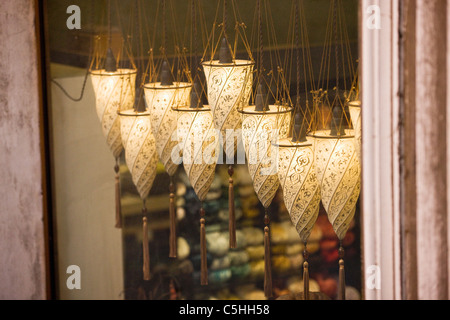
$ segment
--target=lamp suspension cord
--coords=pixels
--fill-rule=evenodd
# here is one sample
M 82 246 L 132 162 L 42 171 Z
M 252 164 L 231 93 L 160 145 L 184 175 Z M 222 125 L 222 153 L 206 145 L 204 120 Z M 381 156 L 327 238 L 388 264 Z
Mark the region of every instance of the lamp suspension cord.
M 258 18 L 259 38 L 259 53 L 260 57 L 259 70 L 259 77 L 258 81 L 260 85 L 263 79 L 263 66 L 264 62 L 263 57 L 263 48 L 264 50 L 263 44 L 263 40 L 262 21 L 261 2 L 261 0 L 258 0 Z
M 162 51 L 165 58 L 167 57 L 166 54 L 167 36 L 166 21 L 166 2 L 165 0 L 161 0 L 162 14 Z
M 335 53 L 336 73 L 336 89 L 338 95 L 339 93 L 339 89 L 340 81 L 339 76 L 340 78 L 339 56 L 338 41 L 338 13 L 337 15 L 338 7 L 338 0 L 334 0 L 333 2 L 334 6 L 334 19 L 333 17 L 334 23 L 334 33 L 335 49 Z
M 228 42 L 227 33 L 227 0 L 224 0 L 223 9 L 223 33 L 227 40 Z
M 296 107 L 300 109 L 300 55 L 300 51 L 299 30 L 299 17 L 298 10 L 299 12 L 298 2 L 299 1 L 295 0 L 295 32 L 296 62 L 296 77 L 297 75 L 296 83 L 297 81 L 296 88 L 296 103 L 297 103 Z M 297 113 L 301 110 L 296 110 Z
M 192 79 L 193 79 L 195 83 L 195 79 L 197 75 L 197 70 L 199 66 L 197 61 L 198 49 L 198 36 L 197 31 L 198 33 L 197 26 L 197 21 L 196 17 L 197 17 L 195 4 L 196 0 L 192 0 L 191 5 L 192 24 L 193 28 L 193 48 L 194 66 L 193 71 L 194 71 Z
M 54 79 L 51 79 L 51 82 L 57 86 L 63 93 L 67 98 L 74 102 L 78 102 L 82 100 L 84 96 L 86 86 L 90 71 L 92 57 L 93 57 L 92 51 L 93 45 L 93 41 L 90 41 L 89 57 L 88 57 L 86 70 L 82 85 L 81 91 L 79 97 L 77 98 L 74 97 L 70 94 L 68 92 L 59 82 Z M 94 3 L 92 0 L 91 5 L 89 17 L 89 21 L 93 26 L 93 19 Z

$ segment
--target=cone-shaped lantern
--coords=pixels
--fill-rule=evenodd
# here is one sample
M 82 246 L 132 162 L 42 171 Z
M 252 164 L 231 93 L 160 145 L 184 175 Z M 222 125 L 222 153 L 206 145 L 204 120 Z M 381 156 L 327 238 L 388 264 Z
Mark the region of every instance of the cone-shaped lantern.
M 300 113 L 296 113 L 294 132 L 294 138 L 280 140 L 278 144 L 279 148 L 278 155 L 278 173 L 283 193 L 285 205 L 290 215 L 292 222 L 304 243 L 308 241 L 310 234 L 319 214 L 320 202 L 321 197 L 319 184 L 317 178 L 314 165 L 314 149 L 315 151 L 314 138 L 306 137 L 304 128 L 302 132 L 302 121 L 300 117 Z
M 218 134 L 214 127 L 213 116 L 209 106 L 203 106 L 201 102 L 201 89 L 199 83 L 196 82 L 191 95 L 191 103 L 190 107 L 178 107 L 178 135 L 181 141 L 183 156 L 183 166 L 192 186 L 200 201 L 204 201 L 214 179 L 216 165 L 218 160 L 219 150 L 220 147 Z M 208 277 L 206 251 L 205 211 L 202 204 L 200 212 L 201 217 L 200 222 L 201 271 L 201 285 L 208 285 Z
M 355 146 L 359 161 L 360 161 L 361 164 L 361 149 L 362 141 L 361 120 L 361 102 L 359 101 L 352 101 L 348 103 L 348 105 L 350 114 L 353 126 L 355 138 L 354 139 Z
M 252 75 L 254 63 L 248 60 L 234 60 L 229 63 L 223 63 L 219 60 L 214 60 L 205 62 L 203 64 L 207 84 L 208 100 L 213 113 L 215 128 L 221 132 L 224 145 L 224 150 L 228 158 L 232 158 L 236 151 L 241 139 L 239 135 L 235 135 L 236 131 L 240 130 L 242 125 L 241 118 L 238 112 L 238 108 L 248 104 L 251 94 L 253 75 Z M 228 45 L 224 37 L 224 42 L 222 42 L 222 50 L 228 50 Z
M 131 69 L 117 68 L 115 58 L 110 48 L 106 55 L 105 69 L 91 70 L 90 74 L 95 96 L 96 107 L 96 111 L 101 124 L 103 133 L 106 138 L 107 143 L 112 153 L 116 160 L 115 173 L 116 171 L 116 227 L 121 228 L 121 223 L 120 189 L 119 178 L 119 158 L 123 149 L 121 137 L 120 124 L 118 115 L 118 111 L 133 109 L 135 94 L 136 69 Z
M 212 52 L 211 59 L 202 63 L 203 68 L 206 80 L 208 101 L 213 114 L 215 128 L 221 133 L 221 139 L 227 160 L 233 162 L 238 146 L 241 142 L 242 136 L 240 132 L 242 125 L 241 118 L 238 109 L 249 104 L 252 89 L 254 60 L 236 59 L 235 52 L 232 52 L 227 35 L 227 0 L 223 0 L 223 11 L 222 32 L 220 33 L 218 47 L 218 60 L 214 59 L 216 44 L 211 44 Z M 234 168 L 230 163 L 228 170 L 229 176 L 229 240 L 230 248 L 234 249 L 237 245 L 236 240 L 236 229 L 234 195 L 234 180 L 233 180 Z M 236 25 L 243 25 L 236 22 Z M 241 39 L 245 42 L 245 38 Z M 249 44 L 245 44 L 247 48 Z
M 333 112 L 333 118 L 331 124 L 331 130 L 321 130 L 313 133 L 316 142 L 315 151 L 315 160 L 317 177 L 321 187 L 321 193 L 322 203 L 327 213 L 330 222 L 339 239 L 342 241 L 346 233 L 355 214 L 356 204 L 360 194 L 360 183 L 361 179 L 360 164 L 357 154 L 354 141 L 354 130 L 343 128 L 342 122 L 343 114 L 341 106 L 335 105 Z
M 143 201 L 143 260 L 144 261 L 143 270 L 144 280 L 150 280 L 149 256 L 148 239 L 148 233 L 147 214 L 145 204 L 145 199 L 147 198 L 156 176 L 156 167 L 158 160 L 158 156 L 156 150 L 156 142 L 152 132 L 151 126 L 150 115 L 148 111 L 128 110 L 119 112 L 120 120 L 121 134 L 123 143 L 125 150 L 125 159 L 135 185 L 140 196 Z
M 273 294 L 272 291 L 272 283 L 270 253 L 270 221 L 268 209 L 279 187 L 279 179 L 277 173 L 277 149 L 274 143 L 281 137 L 288 137 L 292 108 L 287 106 L 277 105 L 268 105 L 267 100 L 267 95 L 262 88 L 261 82 L 258 87 L 256 101 L 256 106 L 247 106 L 242 109 L 242 134 L 243 144 L 245 149 L 249 172 L 253 182 L 253 186 L 258 197 L 265 209 L 265 236 L 264 240 L 265 250 L 265 281 L 264 285 L 266 298 L 271 298 Z
M 256 111 L 254 106 L 245 107 L 242 111 L 242 137 L 247 159 L 249 172 L 252 179 L 255 191 L 260 201 L 265 208 L 269 207 L 279 187 L 279 181 L 277 173 L 277 152 L 276 147 L 272 145 L 279 138 L 286 138 L 288 134 L 292 108 L 284 106 L 280 106 L 270 105 L 265 112 Z
M 169 256 L 175 259 L 177 255 L 176 242 L 176 235 L 175 226 L 176 224 L 174 196 L 175 198 L 175 190 L 173 182 L 173 178 L 178 166 L 172 160 L 172 152 L 176 152 L 178 146 L 177 139 L 177 116 L 172 107 L 179 106 L 185 106 L 189 104 L 189 95 L 192 84 L 185 82 L 173 82 L 170 67 L 166 60 L 164 60 L 161 69 L 161 82 L 155 82 L 144 84 L 145 99 L 149 110 L 153 133 L 156 140 L 156 147 L 159 158 L 170 177 L 170 249 Z

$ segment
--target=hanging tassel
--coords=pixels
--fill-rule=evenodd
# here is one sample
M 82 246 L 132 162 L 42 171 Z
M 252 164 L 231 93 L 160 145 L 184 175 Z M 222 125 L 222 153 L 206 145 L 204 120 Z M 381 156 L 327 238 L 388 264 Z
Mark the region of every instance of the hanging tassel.
M 272 288 L 272 278 L 271 265 L 271 261 L 270 242 L 269 229 L 266 225 L 264 232 L 265 230 L 264 239 L 264 245 L 265 251 L 264 260 L 265 264 L 264 275 L 264 290 L 266 298 L 270 299 L 273 295 Z
M 305 261 L 303 265 L 303 274 L 304 292 L 304 300 L 309 300 L 309 265 L 307 261 Z
M 115 197 L 116 217 L 115 228 L 122 228 L 121 207 L 121 202 L 120 181 L 120 175 L 119 158 L 116 158 L 116 164 L 114 168 L 115 174 Z
M 339 258 L 340 256 L 339 265 L 339 276 L 338 295 L 338 300 L 346 300 L 345 293 L 346 286 L 345 281 L 345 276 L 344 257 L 345 252 L 344 250 L 341 243 L 339 251 Z
M 304 246 L 304 250 L 303 255 L 305 262 L 304 260 L 303 269 L 303 277 L 304 291 L 303 289 L 304 296 L 304 300 L 309 300 L 309 265 L 308 261 L 309 257 L 309 253 L 307 250 L 307 244 L 305 241 Z
M 230 165 L 228 169 L 228 173 L 230 177 L 229 180 L 229 245 L 231 249 L 235 249 L 237 247 L 236 238 L 236 226 L 235 215 L 234 196 L 234 192 L 233 179 L 232 177 L 234 173 L 234 170 L 232 165 Z
M 176 225 L 176 221 L 175 200 L 175 187 L 173 181 L 173 177 L 170 177 L 170 183 L 169 187 L 170 195 L 169 194 L 170 200 L 169 208 L 170 220 L 170 226 L 169 247 L 170 247 L 169 251 L 169 257 L 172 258 L 177 258 L 177 244 Z
M 265 252 L 264 257 L 264 288 L 265 296 L 269 299 L 273 297 L 272 282 L 271 260 L 270 237 L 270 231 L 269 226 L 270 222 L 269 217 L 266 209 L 265 222 L 266 226 L 264 230 L 264 248 Z
M 148 229 L 148 225 L 147 216 L 146 218 L 147 211 L 144 203 L 143 213 L 144 217 L 143 218 L 143 279 L 147 281 L 150 280 L 150 263 L 149 250 Z
M 200 224 L 200 238 L 201 260 L 201 285 L 203 286 L 208 285 L 208 279 L 207 260 L 206 239 L 205 218 L 205 212 L 203 208 L 203 206 L 200 210 L 200 217 L 201 215 Z

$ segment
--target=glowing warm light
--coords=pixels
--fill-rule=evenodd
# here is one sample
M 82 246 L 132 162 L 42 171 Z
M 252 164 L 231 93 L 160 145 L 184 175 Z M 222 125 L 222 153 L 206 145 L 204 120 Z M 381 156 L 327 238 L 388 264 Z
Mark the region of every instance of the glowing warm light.
M 234 141 L 234 136 L 227 136 L 227 130 L 233 130 L 235 133 L 237 129 L 241 129 L 242 123 L 238 108 L 248 105 L 252 90 L 253 70 L 254 62 L 246 60 L 235 60 L 230 64 L 222 64 L 217 60 L 202 63 L 207 83 L 208 100 L 213 113 L 215 128 L 221 132 L 224 142 L 224 149 L 227 155 L 231 156 L 235 154 L 241 138 L 240 134 L 237 137 L 237 142 Z
M 156 176 L 156 168 L 158 160 L 156 149 L 156 143 L 151 129 L 150 112 L 144 112 L 138 113 L 133 110 L 128 110 L 120 112 L 120 123 L 122 140 L 125 150 L 125 159 L 135 185 L 142 199 L 145 199 L 148 195 Z
M 349 109 L 355 134 L 355 139 L 354 139 L 357 155 L 358 153 L 358 158 L 361 164 L 361 149 L 362 141 L 361 120 L 361 102 L 359 101 L 353 101 L 349 103 Z
M 283 138 L 287 136 L 291 119 L 291 108 L 283 106 L 272 106 L 264 113 L 255 111 L 255 106 L 246 107 L 242 109 L 242 137 L 247 159 L 249 172 L 252 179 L 255 191 L 260 201 L 265 208 L 269 207 L 279 187 L 279 181 L 277 173 L 277 147 L 273 145 L 279 138 Z
M 97 114 L 102 126 L 102 131 L 115 158 L 119 157 L 123 149 L 120 133 L 120 124 L 118 115 L 118 111 L 133 109 L 135 94 L 136 69 L 119 69 L 115 72 L 107 72 L 104 70 L 95 70 L 91 71 L 91 79 L 96 99 L 96 108 Z
M 200 201 L 204 201 L 214 179 L 216 165 L 218 158 L 219 139 L 218 134 L 214 127 L 213 116 L 210 108 L 206 106 L 200 109 L 195 109 L 200 111 L 194 111 L 188 108 L 178 108 L 178 136 L 180 137 L 183 154 L 183 165 L 191 184 L 195 191 Z
M 303 242 L 307 242 L 319 214 L 321 196 L 319 182 L 318 182 L 314 166 L 314 138 L 307 138 L 308 141 L 304 143 L 294 143 L 289 139 L 280 140 L 277 145 L 279 146 L 278 157 L 278 174 L 283 194 L 284 202 L 293 223 Z
M 168 86 L 162 86 L 161 83 L 149 83 L 144 86 L 145 97 L 148 110 L 150 111 L 152 128 L 156 141 L 156 146 L 159 157 L 169 175 L 174 176 L 177 166 L 172 160 L 171 153 L 177 146 L 177 113 L 171 108 L 181 106 L 186 106 L 189 104 L 190 90 L 192 85 L 190 83 L 176 82 L 172 85 Z
M 356 153 L 354 141 L 354 130 L 346 130 L 346 136 L 338 138 L 330 135 L 329 131 L 320 131 L 314 132 L 314 137 L 316 141 L 315 150 L 315 155 L 316 173 L 321 189 L 322 203 L 328 215 L 328 217 L 339 239 L 343 239 L 355 214 L 356 205 L 360 192 L 360 188 L 361 176 L 359 159 Z

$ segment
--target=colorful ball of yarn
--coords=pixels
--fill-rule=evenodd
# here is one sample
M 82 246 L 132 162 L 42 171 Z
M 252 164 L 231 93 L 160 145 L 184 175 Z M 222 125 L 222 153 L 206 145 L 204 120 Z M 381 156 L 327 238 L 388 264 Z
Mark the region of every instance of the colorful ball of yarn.
M 218 284 L 225 283 L 231 279 L 232 275 L 232 273 L 230 269 L 221 269 L 223 270 L 218 270 L 210 271 L 208 275 L 208 279 L 209 283 L 214 284 Z
M 314 242 L 308 242 L 307 247 L 307 249 L 310 254 L 314 254 L 319 251 L 320 247 L 320 243 L 316 241 Z
M 211 270 L 215 270 L 226 269 L 230 267 L 230 258 L 227 256 L 223 256 L 225 257 L 217 258 L 213 259 L 211 266 L 208 268 Z
M 241 230 L 246 240 L 246 244 L 249 246 L 256 246 L 264 243 L 264 232 L 263 230 L 259 228 L 258 228 L 249 227 L 241 229 Z
M 279 244 L 275 245 L 272 245 L 271 247 L 271 251 L 273 255 L 285 255 L 286 253 L 286 247 L 288 247 L 284 244 Z
M 229 212 L 228 208 L 227 208 L 219 211 L 218 215 L 219 219 L 225 222 L 228 222 L 229 220 Z M 243 216 L 243 214 L 242 210 L 237 207 L 235 209 L 235 219 L 238 220 Z
M 251 270 L 251 268 L 249 264 L 247 263 L 242 265 L 236 266 L 232 266 L 230 267 L 232 274 L 232 278 L 235 279 L 241 279 L 245 278 L 250 274 Z
M 177 242 L 177 253 L 178 259 L 183 260 L 190 256 L 190 247 L 188 243 L 185 238 L 182 237 L 178 237 Z
M 212 232 L 206 234 L 207 251 L 212 254 L 219 257 L 223 256 L 227 254 L 229 250 L 229 242 L 227 237 L 221 232 Z
M 252 261 L 250 263 L 250 269 L 251 267 L 250 276 L 253 278 L 262 278 L 264 275 L 265 267 L 265 263 L 264 259 L 260 259 L 262 260 L 258 260 Z
M 290 258 L 291 268 L 296 269 L 301 269 L 302 266 L 304 261 L 303 254 L 296 254 L 298 255 L 288 256 L 289 260 Z
M 263 245 L 258 245 L 260 246 L 249 246 L 245 248 L 246 251 L 249 256 L 249 258 L 251 261 L 255 260 L 259 260 L 264 258 L 265 250 Z
M 232 266 L 236 266 L 248 263 L 250 259 L 248 253 L 245 251 L 231 251 L 229 252 L 228 253 L 228 257 L 230 261 L 230 265 Z
M 271 230 L 271 242 L 274 244 L 285 243 L 288 241 L 288 237 L 286 233 L 285 234 L 285 229 L 277 223 L 272 223 Z
M 287 272 L 291 267 L 291 263 L 289 259 L 285 256 L 273 256 L 272 259 L 272 269 L 276 272 L 281 272 L 279 273 Z
M 183 183 L 177 183 L 176 186 L 176 196 L 179 197 L 183 197 L 185 195 L 186 191 L 186 185 Z
M 304 291 L 304 285 L 303 280 L 299 277 L 292 277 L 294 278 L 290 278 L 287 282 L 287 287 L 291 293 L 299 293 Z M 310 279 L 309 282 L 309 286 L 310 292 L 320 292 L 320 287 L 318 283 L 314 279 Z
M 348 286 L 347 285 L 345 292 L 346 296 L 346 300 L 350 301 L 354 301 L 361 300 L 361 296 L 359 292 L 356 288 Z
M 304 249 L 304 245 L 301 243 L 293 243 L 295 244 L 290 244 L 286 246 L 286 254 L 289 255 L 295 255 L 301 253 L 303 253 Z

